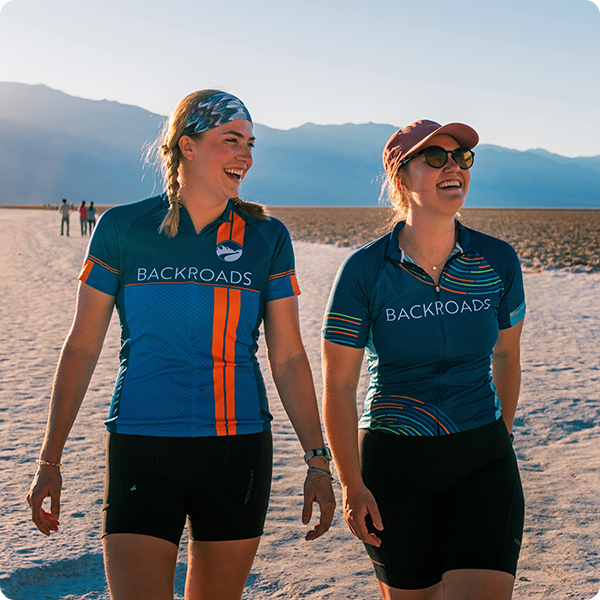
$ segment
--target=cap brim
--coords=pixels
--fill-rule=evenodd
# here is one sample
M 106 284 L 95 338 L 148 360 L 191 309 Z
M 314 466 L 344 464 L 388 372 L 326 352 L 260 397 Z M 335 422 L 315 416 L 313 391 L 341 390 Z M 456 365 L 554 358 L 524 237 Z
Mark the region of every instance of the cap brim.
M 405 153 L 406 158 L 425 147 L 432 137 L 443 134 L 453 137 L 457 142 L 461 148 L 472 149 L 479 143 L 479 137 L 476 131 L 469 126 L 461 123 L 450 123 L 439 128 L 431 133 Z

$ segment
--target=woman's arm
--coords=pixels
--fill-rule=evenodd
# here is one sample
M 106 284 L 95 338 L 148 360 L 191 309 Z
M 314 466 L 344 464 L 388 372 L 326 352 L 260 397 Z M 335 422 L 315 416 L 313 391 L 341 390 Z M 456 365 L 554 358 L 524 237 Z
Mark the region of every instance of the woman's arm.
M 74 321 L 61 352 L 56 372 L 51 396 L 48 419 L 45 436 L 40 453 L 40 459 L 54 463 L 60 463 L 63 449 L 85 394 L 100 353 L 111 316 L 115 298 L 80 282 Z M 32 514 L 32 519 L 38 529 L 47 536 L 53 531 L 57 531 L 60 508 L 60 496 L 62 481 L 59 467 L 39 465 L 27 498 Z M 52 500 L 50 513 L 42 509 L 42 503 L 47 496 Z
M 492 377 L 502 409 L 502 416 L 509 432 L 511 434 L 519 396 L 521 377 L 520 352 L 520 341 L 524 320 L 521 321 L 508 329 L 500 330 L 498 340 L 495 346 L 492 361 Z
M 304 451 L 323 447 L 324 443 L 311 370 L 301 337 L 298 312 L 297 298 L 295 296 L 266 302 L 264 324 L 268 358 L 271 371 L 283 405 L 294 428 Z M 304 503 L 302 518 L 304 524 L 310 522 L 313 502 L 317 502 L 320 507 L 320 522 L 306 536 L 307 540 L 315 539 L 329 529 L 335 507 L 335 500 L 330 479 L 321 475 L 309 475 L 304 484 Z M 317 456 L 309 459 L 309 465 L 323 469 L 329 470 L 328 461 L 322 457 Z
M 344 516 L 353 534 L 362 541 L 377 546 L 381 543 L 380 539 L 374 534 L 368 532 L 365 521 L 368 513 L 376 528 L 382 530 L 383 526 L 375 499 L 363 482 L 360 470 L 358 443 L 358 422 L 356 402 L 356 394 L 364 350 L 352 348 L 324 340 L 322 350 L 324 382 L 324 394 L 323 407 L 325 428 L 343 489 L 344 501 Z

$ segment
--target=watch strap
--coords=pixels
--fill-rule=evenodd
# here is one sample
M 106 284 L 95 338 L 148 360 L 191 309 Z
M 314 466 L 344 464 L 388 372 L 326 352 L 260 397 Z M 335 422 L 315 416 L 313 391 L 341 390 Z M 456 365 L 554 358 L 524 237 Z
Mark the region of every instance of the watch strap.
M 316 456 L 323 456 L 326 460 L 331 461 L 332 457 L 329 449 L 326 445 L 325 447 L 313 449 L 308 451 L 304 454 L 304 461 L 307 462 L 312 458 Z

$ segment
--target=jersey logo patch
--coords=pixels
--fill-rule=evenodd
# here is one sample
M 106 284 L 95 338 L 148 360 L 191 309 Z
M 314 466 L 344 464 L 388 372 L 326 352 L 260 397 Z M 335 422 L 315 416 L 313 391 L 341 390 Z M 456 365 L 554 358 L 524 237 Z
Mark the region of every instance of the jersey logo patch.
M 218 257 L 222 260 L 226 262 L 233 262 L 238 260 L 242 256 L 243 250 L 241 245 L 234 241 L 227 241 L 219 244 L 216 249 L 216 253 Z

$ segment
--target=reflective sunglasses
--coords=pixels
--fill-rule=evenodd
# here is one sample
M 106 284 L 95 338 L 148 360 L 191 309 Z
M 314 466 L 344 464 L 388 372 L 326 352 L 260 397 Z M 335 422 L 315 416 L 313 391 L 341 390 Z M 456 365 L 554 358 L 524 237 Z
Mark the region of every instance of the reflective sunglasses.
M 473 151 L 465 148 L 460 148 L 453 150 L 446 150 L 439 146 L 430 146 L 402 161 L 397 168 L 399 168 L 420 155 L 424 155 L 428 165 L 434 168 L 441 168 L 447 163 L 448 157 L 450 153 L 455 161 L 461 169 L 469 169 L 473 164 L 475 155 Z

